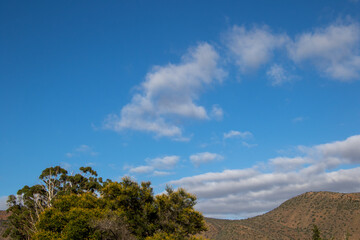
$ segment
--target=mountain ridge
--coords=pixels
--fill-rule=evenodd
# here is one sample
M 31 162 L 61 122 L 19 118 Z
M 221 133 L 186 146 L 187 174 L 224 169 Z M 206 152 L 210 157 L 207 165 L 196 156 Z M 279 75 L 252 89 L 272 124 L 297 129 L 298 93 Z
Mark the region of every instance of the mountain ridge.
M 223 239 L 227 239 L 231 240 L 242 239 L 285 239 L 311 239 L 312 233 L 312 229 L 314 224 L 318 226 L 324 238 L 344 239 L 344 236 L 348 235 L 350 239 L 360 239 L 360 193 L 311 192 L 307 192 L 287 200 L 278 207 L 264 214 L 243 220 L 227 220 L 206 218 L 209 230 L 201 235 L 214 240 Z

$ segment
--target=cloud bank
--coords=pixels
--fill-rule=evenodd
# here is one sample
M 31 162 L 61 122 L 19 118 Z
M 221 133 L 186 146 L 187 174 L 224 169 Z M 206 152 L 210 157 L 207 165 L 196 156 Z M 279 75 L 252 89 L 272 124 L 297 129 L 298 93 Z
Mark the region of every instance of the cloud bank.
M 207 216 L 226 218 L 231 217 L 243 218 L 257 215 L 273 209 L 285 200 L 308 191 L 326 191 L 355 192 L 360 191 L 360 181 L 359 177 L 360 171 L 360 135 L 355 135 L 344 140 L 310 147 L 299 146 L 299 156 L 293 157 L 287 157 L 283 156 L 269 160 L 264 166 L 254 166 L 248 169 L 240 169 L 226 170 L 222 172 L 212 172 L 184 178 L 170 182 L 173 185 L 186 188 L 189 191 L 196 194 L 199 200 L 197 208 Z M 344 165 L 351 165 L 352 168 L 346 169 L 338 169 Z

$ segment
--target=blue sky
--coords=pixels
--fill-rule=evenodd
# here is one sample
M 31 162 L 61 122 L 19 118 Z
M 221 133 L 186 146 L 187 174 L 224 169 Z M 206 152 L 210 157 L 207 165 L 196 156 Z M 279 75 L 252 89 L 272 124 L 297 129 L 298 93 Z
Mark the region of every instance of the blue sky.
M 184 188 L 198 195 L 197 208 L 207 216 L 226 218 L 244 218 L 268 211 L 287 199 L 307 191 L 328 191 L 351 192 L 360 191 L 360 94 L 360 1 L 322 1 L 61 1 L 0 1 L 0 182 L 0 208 L 5 209 L 6 195 L 15 194 L 21 186 L 36 184 L 42 169 L 59 164 L 73 173 L 83 165 L 92 166 L 102 177 L 118 180 L 127 175 L 139 181 L 150 180 L 156 193 L 160 193 L 167 184 Z

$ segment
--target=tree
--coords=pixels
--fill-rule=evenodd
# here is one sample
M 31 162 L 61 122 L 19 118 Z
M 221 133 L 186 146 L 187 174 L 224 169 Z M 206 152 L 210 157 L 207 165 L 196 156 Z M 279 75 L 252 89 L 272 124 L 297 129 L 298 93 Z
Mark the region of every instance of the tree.
M 138 239 L 143 239 L 154 234 L 154 233 L 157 228 L 157 220 L 159 217 L 156 210 L 154 195 L 153 190 L 150 186 L 150 182 L 142 182 L 140 185 L 126 176 L 121 182 L 116 182 L 108 183 L 102 190 L 102 196 L 107 205 L 107 208 L 123 220 L 127 224 L 130 231 L 133 235 L 137 236 Z
M 131 234 L 131 233 L 128 226 L 125 222 L 125 221 L 115 214 L 110 212 L 103 218 L 92 222 L 92 226 L 96 229 L 100 231 L 103 238 L 109 240 L 113 239 L 122 240 L 136 240 L 135 236 Z
M 176 192 L 170 187 L 166 187 L 166 193 L 156 196 L 156 207 L 158 211 L 159 219 L 159 226 L 162 232 L 175 235 L 178 239 L 186 239 L 195 234 L 206 230 L 205 222 L 202 215 L 198 212 L 193 209 L 196 203 L 196 199 L 195 195 L 188 193 L 183 189 L 179 188 Z
M 47 168 L 38 176 L 41 183 L 30 187 L 26 185 L 16 193 L 18 195 L 10 195 L 7 202 L 9 207 L 7 211 L 12 213 L 8 220 L 8 227 L 3 236 L 14 238 L 12 239 L 31 239 L 33 235 L 37 230 L 36 224 L 39 220 L 40 215 L 47 209 L 52 207 L 53 201 L 59 196 L 74 193 L 94 192 L 99 191 L 102 187 L 102 179 L 96 177 L 97 173 L 89 167 L 84 168 L 80 168 L 81 173 L 79 173 L 73 176 L 69 175 L 67 171 L 59 166 Z
M 92 222 L 103 217 L 105 213 L 103 207 L 103 201 L 91 193 L 83 193 L 81 194 L 77 194 L 63 195 L 54 200 L 52 207 L 46 209 L 41 215 L 36 225 L 37 230 L 32 238 L 41 240 L 46 239 L 99 239 L 102 233 L 92 226 Z M 93 221 L 89 221 L 90 218 Z
M 194 235 L 206 229 L 203 217 L 199 212 L 195 211 L 196 197 L 182 189 L 174 190 L 168 186 L 166 193 L 155 196 L 149 182 L 143 182 L 139 184 L 127 177 L 120 182 L 104 181 L 97 177 L 97 173 L 89 167 L 80 169 L 81 173 L 69 176 L 66 170 L 59 167 L 52 167 L 44 170 L 40 176 L 41 184 L 30 187 L 26 186 L 18 191 L 17 196 L 11 195 L 8 200 L 9 210 L 12 214 L 9 218 L 9 225 L 5 235 L 15 239 L 36 239 L 40 240 L 55 239 L 108 239 L 138 239 L 142 240 L 171 239 L 185 240 L 196 239 Z
M 313 227 L 312 232 L 313 230 L 312 240 L 321 240 L 320 233 L 320 231 L 316 225 L 314 223 Z

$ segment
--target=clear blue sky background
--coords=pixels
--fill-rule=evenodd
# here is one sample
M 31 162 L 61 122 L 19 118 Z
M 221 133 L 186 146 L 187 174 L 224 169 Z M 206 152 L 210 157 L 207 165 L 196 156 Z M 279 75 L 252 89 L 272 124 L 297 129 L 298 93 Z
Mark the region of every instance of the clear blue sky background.
M 60 165 L 72 172 L 85 165 L 92 166 L 102 177 L 117 180 L 128 174 L 138 181 L 150 180 L 157 194 L 169 183 L 176 187 L 182 186 L 199 196 L 198 209 L 208 216 L 238 218 L 252 216 L 271 209 L 286 199 L 306 191 L 318 190 L 341 191 L 359 191 L 360 135 L 360 1 L 319 1 L 0 1 L 0 208 L 5 209 L 6 195 L 15 194 L 21 186 L 36 184 L 41 171 L 49 166 Z M 136 95 L 152 106 L 148 108 L 136 100 Z

